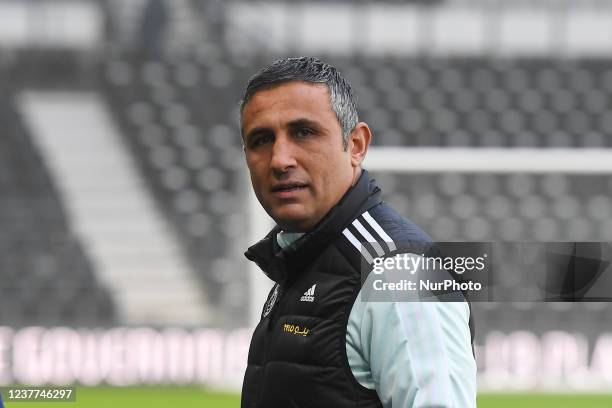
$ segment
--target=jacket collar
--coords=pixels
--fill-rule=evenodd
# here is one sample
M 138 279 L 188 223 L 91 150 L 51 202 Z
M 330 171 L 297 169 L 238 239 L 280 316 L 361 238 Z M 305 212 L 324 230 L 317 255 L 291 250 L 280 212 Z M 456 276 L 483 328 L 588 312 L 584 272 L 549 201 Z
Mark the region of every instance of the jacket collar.
M 358 182 L 348 190 L 342 198 L 312 230 L 283 250 L 277 245 L 276 234 L 282 230 L 279 226 L 274 227 L 264 238 L 252 246 L 245 252 L 245 256 L 250 260 L 258 264 L 265 274 L 273 280 L 279 283 L 284 282 L 288 277 L 287 270 L 291 270 L 292 274 L 298 273 L 326 246 L 351 222 L 363 212 L 380 203 L 380 189 L 374 180 L 364 168 Z

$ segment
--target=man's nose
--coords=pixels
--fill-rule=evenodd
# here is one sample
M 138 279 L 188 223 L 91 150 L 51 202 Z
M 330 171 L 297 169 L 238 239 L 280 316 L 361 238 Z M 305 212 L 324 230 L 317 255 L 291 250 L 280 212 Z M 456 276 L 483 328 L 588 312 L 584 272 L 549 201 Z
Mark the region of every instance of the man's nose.
M 297 163 L 295 157 L 295 147 L 288 139 L 278 136 L 274 143 L 272 150 L 271 167 L 274 172 L 278 174 L 283 174 L 295 167 Z

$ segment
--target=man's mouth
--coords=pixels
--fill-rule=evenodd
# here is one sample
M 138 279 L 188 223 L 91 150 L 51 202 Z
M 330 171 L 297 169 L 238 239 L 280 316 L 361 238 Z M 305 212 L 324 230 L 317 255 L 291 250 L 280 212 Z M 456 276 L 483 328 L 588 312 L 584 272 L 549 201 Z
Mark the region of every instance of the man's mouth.
M 308 184 L 297 182 L 287 182 L 283 183 L 279 183 L 272 187 L 272 192 L 280 196 L 287 195 L 291 193 L 299 191 L 306 188 Z

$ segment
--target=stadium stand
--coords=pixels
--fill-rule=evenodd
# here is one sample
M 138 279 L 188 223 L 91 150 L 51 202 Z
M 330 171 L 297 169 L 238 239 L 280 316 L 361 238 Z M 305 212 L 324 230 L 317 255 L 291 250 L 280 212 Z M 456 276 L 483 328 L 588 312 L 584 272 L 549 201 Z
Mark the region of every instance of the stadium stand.
M 388 58 L 368 61 L 347 61 L 347 75 L 356 84 L 363 116 L 369 119 L 379 136 L 374 142 L 382 145 L 494 147 L 610 147 L 612 141 L 605 137 L 611 130 L 612 118 L 605 108 L 605 102 L 612 91 L 612 75 L 605 60 L 562 60 L 550 58 L 529 59 L 459 58 Z
M 32 325 L 50 326 L 71 325 L 87 327 L 106 326 L 116 323 L 113 305 L 108 291 L 97 279 L 79 240 L 71 231 L 69 218 L 62 207 L 62 201 L 47 172 L 43 162 L 17 109 L 14 91 L 5 84 L 2 90 L 3 97 L 0 101 L 0 121 L 3 125 L 3 135 L 0 140 L 0 234 L 0 319 L 3 323 L 17 327 Z
M 231 71 L 225 67 L 202 67 L 191 61 L 139 61 L 115 60 L 104 67 L 103 88 L 134 157 L 144 174 L 161 207 L 176 228 L 212 302 L 225 305 L 229 310 L 245 308 L 243 294 L 247 292 L 246 283 L 237 266 L 235 253 L 246 244 L 243 240 L 246 210 L 242 205 L 246 196 L 243 160 L 237 124 L 235 93 L 226 91 L 233 80 Z M 240 313 L 236 312 L 234 322 L 240 322 Z

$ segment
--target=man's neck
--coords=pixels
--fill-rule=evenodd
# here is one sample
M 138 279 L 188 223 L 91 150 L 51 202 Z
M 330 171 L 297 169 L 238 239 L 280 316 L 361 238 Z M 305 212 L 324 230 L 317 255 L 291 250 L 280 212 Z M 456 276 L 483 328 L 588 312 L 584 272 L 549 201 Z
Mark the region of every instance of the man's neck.
M 351 185 L 351 186 L 355 186 L 361 175 L 362 171 L 361 167 L 356 167 L 354 171 L 353 178 Z

